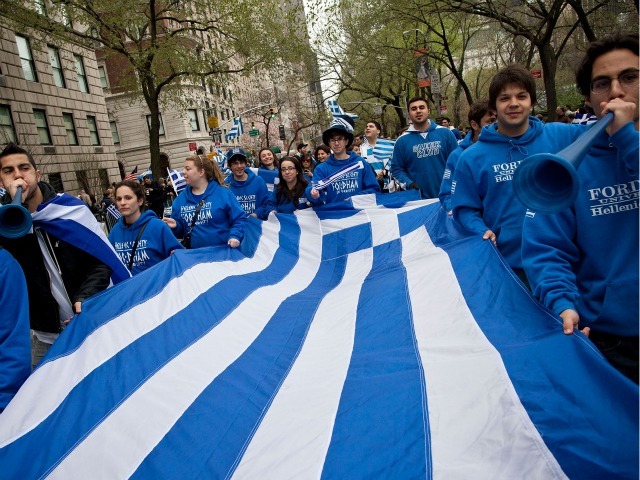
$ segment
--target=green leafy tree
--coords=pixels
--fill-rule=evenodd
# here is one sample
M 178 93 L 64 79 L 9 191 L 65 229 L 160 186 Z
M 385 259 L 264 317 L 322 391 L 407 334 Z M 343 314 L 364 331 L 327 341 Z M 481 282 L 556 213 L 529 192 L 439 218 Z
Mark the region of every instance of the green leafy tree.
M 272 0 L 257 2 L 239 2 L 235 0 L 168 0 L 164 1 L 148 0 L 141 1 L 121 0 L 53 0 L 49 5 L 47 14 L 43 15 L 30 8 L 21 0 L 4 0 L 0 5 L 0 15 L 12 26 L 29 29 L 43 38 L 78 44 L 87 48 L 97 48 L 97 54 L 111 59 L 120 66 L 119 82 L 111 88 L 129 94 L 130 103 L 143 100 L 150 112 L 150 158 L 154 176 L 161 176 L 159 138 L 160 121 L 159 114 L 161 106 L 170 105 L 182 107 L 188 102 L 194 87 L 200 86 L 206 77 L 223 84 L 230 74 L 252 74 L 257 66 L 262 69 L 279 69 L 287 62 L 304 58 L 309 52 L 299 35 L 290 35 L 299 21 L 298 12 L 289 3 Z

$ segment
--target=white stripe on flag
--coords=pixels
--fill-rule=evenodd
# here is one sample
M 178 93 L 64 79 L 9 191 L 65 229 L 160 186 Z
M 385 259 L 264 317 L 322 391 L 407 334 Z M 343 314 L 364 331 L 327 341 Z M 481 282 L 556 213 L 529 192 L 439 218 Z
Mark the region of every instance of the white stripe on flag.
M 301 351 L 295 363 L 258 428 L 232 478 L 243 479 L 261 478 L 268 474 L 268 478 L 320 478 L 345 380 L 351 359 L 355 331 L 356 313 L 362 285 L 372 267 L 373 250 L 369 248 L 350 254 L 342 281 L 324 298 L 317 310 Z
M 72 389 L 96 368 L 106 362 L 120 351 L 160 325 L 186 307 L 200 295 L 229 275 L 239 275 L 262 270 L 271 263 L 278 246 L 272 242 L 260 242 L 254 258 L 235 262 L 225 262 L 213 271 L 207 262 L 200 263 L 168 282 L 161 293 L 142 304 L 137 305 L 99 328 L 85 339 L 80 348 L 69 355 L 40 365 L 31 375 L 30 382 L 25 383 L 4 412 L 12 411 L 9 415 L 0 415 L 0 448 L 19 438 L 36 427 L 59 406 Z M 62 372 L 55 382 L 46 382 L 49 386 L 46 397 L 39 396 L 39 379 L 47 379 L 53 372 Z M 262 228 L 266 238 L 274 238 L 269 232 L 277 238 L 279 222 L 262 222 Z M 38 402 L 31 402 L 32 398 L 41 398 Z
M 403 262 L 407 273 L 407 283 L 410 292 L 429 292 L 429 295 L 410 295 L 414 327 L 426 383 L 434 480 L 449 479 L 453 470 L 458 478 L 477 478 L 480 471 L 483 478 L 566 478 L 529 418 L 512 385 L 500 356 L 481 331 L 466 304 L 447 254 L 434 246 L 425 229 L 421 228 L 402 237 Z M 499 444 L 500 458 L 487 454 Z M 474 352 L 474 362 L 468 362 L 469 352 Z
M 96 462 L 104 463 L 100 474 L 101 478 L 128 478 L 209 384 L 244 352 L 261 332 L 280 305 L 286 298 L 306 288 L 314 278 L 320 266 L 320 256 L 316 255 L 297 262 L 291 272 L 278 283 L 257 289 L 213 329 L 166 364 L 138 389 L 86 437 L 53 471 L 48 478 L 54 479 L 83 478 L 96 478 Z M 300 243 L 310 243 L 319 251 L 322 247 L 322 237 L 317 221 L 301 227 Z M 185 296 L 194 285 L 192 279 L 179 290 L 171 289 L 171 297 Z M 119 430 L 121 425 L 126 425 L 128 433 L 125 438 L 113 435 L 114 429 Z M 230 266 L 218 269 L 226 275 L 242 274 Z M 153 317 L 157 312 L 152 311 L 144 314 Z M 266 223 L 276 223 L 276 217 Z M 189 370 L 189 376 L 184 375 L 184 370 Z M 211 352 L 216 352 L 215 358 L 211 356 Z M 140 432 L 138 437 L 131 432 Z

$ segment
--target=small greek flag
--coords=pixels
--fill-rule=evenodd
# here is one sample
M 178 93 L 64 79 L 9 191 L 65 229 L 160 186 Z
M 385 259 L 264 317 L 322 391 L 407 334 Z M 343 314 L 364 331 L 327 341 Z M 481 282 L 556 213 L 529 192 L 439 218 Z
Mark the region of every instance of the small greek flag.
M 122 217 L 121 216 L 121 215 L 117 208 L 115 204 L 112 204 L 108 206 L 106 211 L 112 218 L 116 220 Z
M 588 125 L 595 123 L 598 120 L 596 116 L 587 114 L 576 113 L 574 118 L 572 122 L 573 124 Z
M 373 155 L 377 161 L 382 162 L 386 168 L 387 165 L 392 155 L 395 144 L 395 140 L 382 138 L 378 138 L 376 141 L 376 144 L 373 148 Z
M 320 190 L 324 189 L 329 185 L 339 180 L 347 174 L 353 171 L 363 169 L 364 165 L 362 161 L 357 161 L 359 162 L 352 163 L 340 169 L 330 176 L 322 179 L 313 185 L 316 190 Z
M 174 169 L 168 169 L 169 178 L 176 194 L 177 195 L 186 188 L 186 182 L 183 176 L 181 171 Z
M 336 100 L 328 100 L 327 103 L 331 113 L 334 117 L 339 116 L 347 116 L 351 117 L 355 122 L 359 117 L 358 115 L 351 113 L 344 112 L 344 111 L 340 106 Z
M 226 140 L 229 141 L 238 137 L 244 133 L 244 129 L 241 120 L 239 116 L 234 119 L 234 124 L 230 131 L 228 132 L 226 136 Z

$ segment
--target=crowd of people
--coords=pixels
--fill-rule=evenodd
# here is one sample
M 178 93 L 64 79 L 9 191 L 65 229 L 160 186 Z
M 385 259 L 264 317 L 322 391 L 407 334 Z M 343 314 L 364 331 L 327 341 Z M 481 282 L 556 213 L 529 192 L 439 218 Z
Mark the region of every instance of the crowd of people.
M 561 318 L 566 335 L 578 329 L 587 334 L 614 367 L 638 384 L 638 141 L 638 35 L 617 35 L 591 43 L 576 73 L 577 85 L 597 118 L 613 111 L 614 120 L 591 148 L 578 173 L 580 183 L 578 196 L 570 208 L 548 216 L 529 211 L 515 198 L 512 179 L 520 163 L 531 154 L 559 151 L 571 145 L 590 127 L 562 120 L 568 111 L 559 112 L 561 122 L 545 123 L 531 114 L 536 103 L 535 81 L 528 70 L 516 64 L 502 69 L 491 80 L 488 99 L 471 104 L 468 116 L 470 128 L 466 136 L 451 128 L 448 119 L 439 126 L 431 120 L 428 100 L 417 96 L 408 102 L 409 128 L 396 140 L 390 162 L 382 162 L 374 153 L 382 128 L 376 120 L 367 121 L 363 137 L 354 135 L 354 123 L 350 115 L 336 115 L 312 154 L 305 143 L 298 144 L 296 154 L 278 158 L 270 148 L 258 151 L 259 169 L 271 170 L 278 178 L 272 191 L 252 169 L 244 149 L 232 148 L 224 156 L 229 173 L 225 179 L 218 163 L 203 155 L 191 155 L 184 161 L 183 174 L 187 187 L 173 200 L 170 218 L 162 215 L 171 189 L 147 176 L 143 181 L 122 180 L 95 202 L 82 190 L 77 198 L 69 197 L 68 206 L 82 203 L 104 209 L 114 204 L 121 216 L 107 237 L 98 235 L 95 242 L 109 242 L 112 254 L 97 255 L 95 250 L 73 240 L 62 230 L 50 228 L 45 219 L 20 240 L 0 236 L 3 300 L 8 281 L 15 285 L 14 298 L 25 298 L 28 291 L 29 317 L 6 308 L 0 328 L 0 406 L 1 410 L 88 297 L 107 288 L 114 279 L 114 257 L 135 276 L 179 250 L 215 246 L 238 248 L 242 243 L 247 222 L 266 220 L 274 213 L 289 214 L 301 209 L 347 200 L 354 195 L 384 192 L 390 176 L 400 189 L 417 189 L 424 198 L 439 198 L 447 220 L 454 222 L 495 245 L 515 274 L 540 302 Z M 57 194 L 43 181 L 31 155 L 17 145 L 8 145 L 0 154 L 0 178 L 7 192 L 1 202 L 7 205 L 21 186 L 23 206 L 32 214 L 46 206 Z M 16 280 L 15 261 L 23 268 Z

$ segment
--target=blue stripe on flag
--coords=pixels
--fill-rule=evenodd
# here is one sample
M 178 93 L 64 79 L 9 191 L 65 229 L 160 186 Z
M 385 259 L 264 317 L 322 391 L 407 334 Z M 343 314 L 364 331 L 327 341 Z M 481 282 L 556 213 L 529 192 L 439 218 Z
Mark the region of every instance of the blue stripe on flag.
M 297 357 L 317 307 L 327 291 L 340 281 L 344 272 L 346 258 L 340 258 L 323 264 L 313 282 L 303 291 L 284 301 L 256 340 L 246 352 L 208 387 L 165 438 L 161 441 L 156 450 L 166 452 L 161 455 L 150 455 L 131 478 L 148 478 L 164 471 L 175 471 L 179 466 L 186 477 L 194 478 L 204 474 L 211 478 L 230 478 L 238 462 L 255 430 L 262 420 L 264 415 Z M 185 441 L 182 432 L 195 430 L 205 441 Z M 184 458 L 193 456 L 206 459 L 204 463 L 183 467 Z M 212 444 L 219 447 L 210 453 Z M 244 378 L 242 383 L 236 382 L 236 378 Z
M 402 264 L 400 239 L 374 248 L 374 266 L 364 282 L 359 300 L 353 353 L 342 395 L 322 478 L 342 478 L 347 471 L 355 478 L 380 478 L 382 472 L 393 464 L 393 478 L 430 478 L 430 460 L 427 412 L 424 381 L 412 327 L 412 315 L 404 270 Z
M 493 245 L 477 236 L 441 245 L 449 256 L 465 299 L 479 327 L 501 355 L 513 386 L 545 443 L 569 478 L 637 478 L 639 457 L 638 424 L 638 388 L 610 366 L 597 350 L 582 334 L 564 335 L 560 319 L 534 300 L 525 288 L 520 284 Z M 568 393 L 591 391 L 594 385 L 610 385 L 585 401 L 580 401 Z M 446 213 L 441 211 L 429 220 L 427 230 L 438 230 Z M 569 432 L 576 433 L 590 445 L 589 452 L 584 451 L 584 443 L 568 440 Z M 471 263 L 466 254 L 471 248 L 477 255 Z M 608 432 L 616 432 L 616 441 L 612 442 Z M 619 377 L 618 381 L 610 383 L 611 377 Z M 542 400 L 545 406 L 540 408 Z

